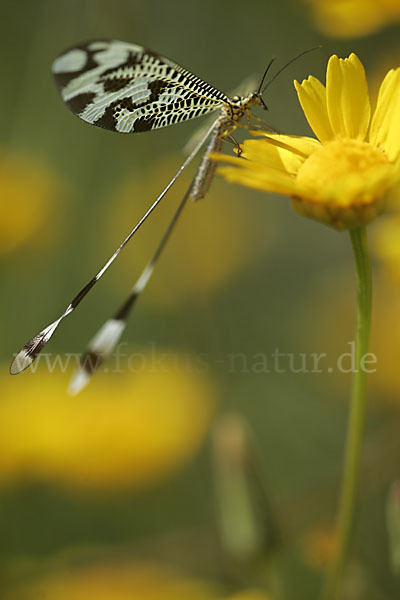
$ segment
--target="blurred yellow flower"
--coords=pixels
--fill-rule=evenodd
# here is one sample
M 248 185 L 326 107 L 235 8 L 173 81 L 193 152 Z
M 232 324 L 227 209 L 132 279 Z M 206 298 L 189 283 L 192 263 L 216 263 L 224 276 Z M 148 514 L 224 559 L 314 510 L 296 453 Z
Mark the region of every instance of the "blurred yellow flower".
M 351 282 L 349 271 L 340 268 L 329 271 L 329 276 L 322 274 L 317 286 L 311 288 L 302 303 L 304 308 L 301 312 L 299 335 L 311 335 L 311 346 L 327 354 L 327 365 L 335 366 L 335 388 L 338 398 L 342 399 L 348 386 L 349 371 L 352 366 L 351 354 L 355 348 L 351 346 L 352 340 L 348 334 L 352 321 L 352 314 L 349 308 L 353 299 L 350 288 Z M 381 409 L 385 404 L 400 407 L 400 371 L 398 366 L 400 352 L 400 288 L 378 272 L 378 280 L 375 288 L 374 311 L 379 317 L 379 326 L 373 327 L 369 351 L 377 359 L 367 365 L 370 371 L 368 385 L 371 401 L 376 403 L 376 408 Z M 340 314 L 340 320 L 327 320 L 326 314 Z M 341 365 L 346 371 L 341 373 L 336 367 L 341 356 L 343 356 Z M 315 307 L 311 314 L 308 308 L 313 301 Z M 325 368 L 321 362 L 322 371 Z
M 7 154 L 4 150 L 0 152 L 0 186 L 1 208 L 0 233 L 0 254 L 5 254 L 14 250 L 24 243 L 29 243 L 33 247 L 40 246 L 53 235 L 56 223 L 52 222 L 52 228 L 46 228 L 50 215 L 54 214 L 54 204 L 63 190 L 63 184 L 54 171 L 34 157 Z
M 76 400 L 67 395 L 65 377 L 57 372 L 50 374 L 45 369 L 37 371 L 34 377 L 21 377 L 18 381 L 5 375 L 2 379 L 2 401 L 0 405 L 0 480 L 9 481 L 25 478 L 44 480 L 68 486 L 113 488 L 147 485 L 167 475 L 188 460 L 197 450 L 206 432 L 213 404 L 211 385 L 204 374 L 196 373 L 195 369 L 185 372 L 177 366 L 176 355 L 167 352 L 153 356 L 142 354 L 135 373 L 99 375 L 96 382 Z M 162 355 L 162 367 L 155 363 Z
M 228 597 L 226 600 L 271 600 L 271 596 L 268 595 L 263 592 L 262 592 L 255 590 L 247 590 L 243 591 Z
M 317 570 L 323 569 L 331 562 L 337 547 L 337 537 L 333 528 L 329 528 L 325 526 L 321 526 L 315 528 L 304 536 L 301 542 L 301 551 L 303 559 L 309 566 Z
M 46 577 L 30 585 L 22 587 L 12 599 L 25 600 L 41 600 L 45 598 L 52 600 L 188 600 L 222 600 L 222 596 L 217 596 L 213 585 L 180 576 L 163 567 L 153 564 L 136 564 L 128 563 L 123 565 L 101 564 L 73 570 L 69 569 Z
M 383 268 L 395 282 L 400 283 L 400 211 L 396 210 L 389 218 L 386 218 L 377 225 L 373 232 L 372 239 L 372 244 L 374 252 L 381 262 Z
M 375 310 L 380 316 L 380 326 L 373 330 L 372 350 L 377 354 L 378 360 L 377 370 L 370 382 L 381 399 L 385 399 L 399 404 L 400 374 L 398 367 L 398 358 L 400 351 L 400 322 L 398 317 L 400 309 L 400 211 L 398 202 L 399 197 L 397 191 L 397 198 L 394 193 L 393 203 L 394 211 L 374 227 L 371 238 L 373 252 L 378 259 L 378 264 L 380 268 L 380 284 L 375 302 Z
M 117 564 L 107 563 L 90 565 L 72 569 L 64 569 L 46 576 L 28 585 L 22 585 L 8 596 L 10 600 L 41 600 L 45 598 L 51 600 L 203 600 L 271 600 L 270 596 L 255 590 L 246 590 L 233 595 L 227 596 L 219 591 L 217 585 L 178 574 L 171 569 L 154 563 L 134 563 L 125 561 Z
M 374 328 L 371 345 L 371 350 L 377 357 L 376 371 L 370 379 L 371 390 L 380 403 L 387 402 L 400 406 L 400 372 L 398 367 L 400 350 L 400 323 L 399 319 L 400 305 L 400 289 L 381 278 L 374 303 L 376 313 L 380 315 L 379 326 Z
M 391 23 L 396 23 L 400 21 L 400 4 L 398 0 L 306 0 L 311 7 L 317 25 L 322 32 L 329 36 L 336 37 L 355 37 L 371 33 Z
M 274 220 L 272 215 L 266 227 L 261 228 L 255 211 L 249 211 L 242 190 L 227 190 L 226 186 L 216 178 L 207 196 L 199 202 L 189 202 L 153 278 L 146 293 L 147 301 L 166 307 L 174 307 L 182 301 L 193 296 L 200 297 L 223 287 L 249 264 L 267 250 L 273 242 Z M 169 159 L 156 167 L 148 174 L 126 180 L 116 193 L 105 215 L 105 238 L 109 247 L 114 246 L 121 235 L 125 223 L 135 223 L 150 203 L 170 179 L 181 157 L 174 160 Z M 167 198 L 135 237 L 133 248 L 121 256 L 116 268 L 123 275 L 120 279 L 121 290 L 126 290 L 127 273 L 138 274 L 152 255 L 165 230 L 174 210 L 190 183 L 189 175 L 184 173 L 173 187 Z
M 264 134 L 265 139 L 249 140 L 244 142 L 242 157 L 214 156 L 218 160 L 230 163 L 236 167 L 224 167 L 219 170 L 229 181 L 240 183 L 249 187 L 291 196 L 294 209 L 303 215 L 333 226 L 338 229 L 358 227 L 371 221 L 384 209 L 385 194 L 400 180 L 400 68 L 388 72 L 381 85 L 376 110 L 372 116 L 367 82 L 363 66 L 355 54 L 351 54 L 346 60 L 333 55 L 328 62 L 326 87 L 318 80 L 311 76 L 300 84 L 295 82 L 299 100 L 308 121 L 318 139 L 274 134 Z

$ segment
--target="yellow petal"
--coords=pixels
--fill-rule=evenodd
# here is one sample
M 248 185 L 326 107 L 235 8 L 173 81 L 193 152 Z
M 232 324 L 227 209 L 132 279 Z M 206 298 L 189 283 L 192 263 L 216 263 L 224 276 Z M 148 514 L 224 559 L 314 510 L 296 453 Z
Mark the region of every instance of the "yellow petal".
M 320 147 L 320 143 L 316 140 L 312 138 L 291 136 L 266 133 L 262 134 L 265 139 L 251 140 L 245 140 L 242 146 L 242 153 L 241 158 L 229 156 L 222 154 L 215 154 L 209 155 L 215 160 L 219 162 L 228 162 L 243 167 L 243 158 L 251 162 L 246 168 L 255 169 L 257 165 L 265 169 L 271 168 L 281 170 L 291 174 L 296 174 L 303 162 L 314 152 Z M 259 136 L 259 131 L 255 133 Z
M 260 131 L 250 131 L 251 134 L 263 137 L 270 143 L 287 150 L 305 159 L 309 157 L 314 151 L 320 147 L 320 143 L 314 138 L 303 136 L 297 136 L 278 134 L 267 132 L 260 133 Z
M 328 116 L 325 86 L 319 80 L 310 75 L 307 80 L 304 80 L 300 85 L 296 80 L 294 83 L 301 106 L 309 124 L 320 141 L 324 143 L 332 139 L 334 134 Z
M 296 188 L 295 179 L 291 177 L 283 171 L 276 169 L 255 169 L 224 167 L 218 169 L 219 174 L 223 175 L 227 180 L 233 183 L 239 183 L 245 186 L 263 191 L 285 195 L 290 195 L 294 193 Z M 242 160 L 244 162 L 251 162 Z
M 330 122 L 335 135 L 341 137 L 348 137 L 362 141 L 365 139 L 368 128 L 370 116 L 370 104 L 368 86 L 364 69 L 362 63 L 353 52 L 347 59 L 340 59 L 335 55 L 330 58 L 327 69 L 327 105 Z
M 383 148 L 391 161 L 395 161 L 400 156 L 400 68 L 388 72 L 380 88 L 377 105 L 371 124 L 370 135 L 370 142 L 377 146 Z
M 261 165 L 265 168 L 272 168 L 284 171 L 291 174 L 296 174 L 301 165 L 308 156 L 304 154 L 295 147 L 295 144 L 290 145 L 291 141 L 290 136 L 278 136 L 274 138 L 271 136 L 264 140 L 246 140 L 243 146 L 244 150 L 242 156 L 250 161 Z

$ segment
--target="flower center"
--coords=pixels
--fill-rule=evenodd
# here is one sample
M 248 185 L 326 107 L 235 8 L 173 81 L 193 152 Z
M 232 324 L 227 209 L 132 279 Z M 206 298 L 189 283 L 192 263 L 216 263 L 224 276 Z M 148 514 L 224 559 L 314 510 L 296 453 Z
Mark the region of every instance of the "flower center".
M 395 168 L 383 152 L 369 143 L 351 139 L 335 139 L 320 148 L 304 161 L 297 174 L 297 190 L 294 205 L 299 212 L 331 224 L 338 228 L 351 227 L 360 222 L 367 222 L 383 208 L 381 201 L 387 190 L 393 183 Z
M 375 171 L 380 171 L 388 166 L 388 160 L 383 152 L 368 143 L 352 139 L 334 140 L 312 154 L 302 165 L 298 173 L 298 185 L 312 186 L 313 182 L 319 187 L 325 188 L 325 192 L 330 192 L 338 202 L 345 203 L 351 200 L 348 196 L 351 188 L 354 193 L 355 178 L 365 189 L 366 178 L 370 178 Z

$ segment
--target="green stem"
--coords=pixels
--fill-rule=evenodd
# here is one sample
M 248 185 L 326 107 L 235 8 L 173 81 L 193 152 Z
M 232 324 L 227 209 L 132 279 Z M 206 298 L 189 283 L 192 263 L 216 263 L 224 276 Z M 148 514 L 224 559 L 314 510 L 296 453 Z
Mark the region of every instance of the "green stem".
M 372 289 L 371 267 L 366 228 L 350 229 L 350 234 L 353 250 L 356 270 L 357 284 L 357 316 L 355 350 L 355 363 L 345 455 L 344 468 L 337 521 L 338 545 L 336 555 L 328 573 L 322 596 L 324 600 L 334 600 L 339 597 L 345 568 L 347 564 L 353 538 L 359 482 L 366 409 L 366 388 L 367 372 L 362 358 L 368 353 L 371 321 Z

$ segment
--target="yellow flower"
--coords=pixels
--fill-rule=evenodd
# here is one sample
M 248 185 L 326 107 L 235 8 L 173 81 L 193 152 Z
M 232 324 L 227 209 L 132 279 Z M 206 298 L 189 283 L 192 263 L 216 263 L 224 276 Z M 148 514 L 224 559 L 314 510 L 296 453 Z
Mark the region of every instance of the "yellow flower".
M 325 86 L 317 79 L 311 76 L 301 84 L 294 82 L 299 100 L 308 121 L 318 139 L 274 134 L 263 134 L 264 139 L 253 139 L 244 141 L 242 157 L 214 156 L 218 160 L 234 164 L 236 168 L 226 167 L 219 170 L 228 180 L 261 190 L 291 196 L 294 208 L 299 213 L 340 229 L 358 227 L 371 221 L 385 208 L 385 194 L 400 180 L 400 68 L 388 72 L 381 85 L 377 105 L 372 117 L 367 82 L 363 66 L 355 54 L 351 54 L 348 59 L 340 59 L 334 55 L 329 59 Z
M 65 393 L 66 377 L 58 372 L 49 373 L 44 369 L 39 370 L 34 377 L 23 377 L 17 381 L 4 374 L 1 382 L 2 396 L 0 407 L 0 481 L 7 482 L 24 478 L 48 481 L 61 485 L 84 488 L 119 488 L 149 485 L 177 469 L 195 453 L 204 437 L 212 411 L 212 389 L 205 375 L 196 372 L 195 363 L 192 369 L 177 364 L 179 355 L 166 352 L 162 354 L 136 354 L 135 372 L 102 375 L 76 400 Z
M 390 23 L 395 23 L 400 21 L 400 3 L 396 0 L 308 0 L 307 3 L 311 5 L 317 25 L 325 34 L 334 37 L 353 37 L 368 34 L 377 30 Z

